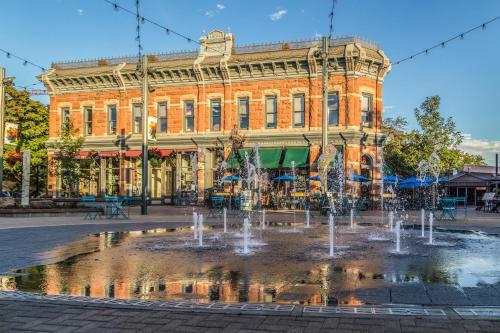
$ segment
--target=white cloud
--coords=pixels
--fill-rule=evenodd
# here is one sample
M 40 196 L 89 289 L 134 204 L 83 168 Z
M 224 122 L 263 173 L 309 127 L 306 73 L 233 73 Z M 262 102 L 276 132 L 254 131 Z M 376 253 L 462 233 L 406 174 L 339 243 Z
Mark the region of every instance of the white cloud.
M 221 13 L 221 11 L 225 9 L 225 6 L 222 4 L 218 4 L 220 3 L 216 4 L 215 9 L 206 10 L 205 12 L 205 16 L 210 17 L 212 17 L 220 13 Z
M 460 147 L 463 151 L 473 154 L 478 154 L 484 157 L 487 162 L 491 164 L 493 160 L 494 153 L 500 152 L 500 140 L 488 140 L 473 138 L 471 134 L 467 133 L 464 133 L 464 139 Z
M 79 16 L 83 16 L 84 12 L 84 10 L 82 9 L 77 9 L 77 13 Z
M 287 10 L 281 9 L 283 10 L 279 10 L 269 15 L 271 20 L 274 21 L 280 20 L 286 13 L 287 15 Z

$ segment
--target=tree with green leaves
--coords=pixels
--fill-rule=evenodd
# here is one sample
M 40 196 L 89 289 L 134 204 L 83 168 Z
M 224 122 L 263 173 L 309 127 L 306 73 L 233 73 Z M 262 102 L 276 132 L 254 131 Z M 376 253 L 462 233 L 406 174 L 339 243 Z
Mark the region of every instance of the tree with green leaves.
M 445 119 L 439 111 L 440 101 L 440 96 L 431 96 L 426 99 L 414 112 L 419 128 L 406 132 L 407 121 L 404 117 L 388 118 L 383 121 L 384 129 L 388 137 L 384 150 L 385 163 L 397 174 L 404 176 L 415 175 L 419 162 L 423 160 L 428 160 L 433 152 L 437 153 L 440 159 L 441 175 L 454 170 L 461 170 L 465 164 L 484 164 L 484 160 L 481 156 L 469 154 L 461 150 L 459 146 L 463 141 L 463 135 L 456 127 L 455 123 L 451 117 Z
M 61 191 L 64 196 L 72 196 L 78 194 L 78 185 L 81 178 L 85 176 L 81 173 L 87 169 L 81 169 L 78 157 L 80 150 L 84 143 L 84 138 L 78 135 L 78 130 L 74 128 L 72 122 L 69 122 L 62 126 L 61 134 L 59 140 L 50 145 L 54 152 L 54 156 L 51 160 L 50 173 L 60 179 Z
M 4 156 L 22 156 L 22 152 L 29 149 L 31 152 L 31 188 L 45 189 L 47 177 L 47 157 L 46 142 L 48 138 L 49 124 L 49 112 L 48 107 L 41 103 L 31 99 L 28 91 L 18 91 L 13 85 L 6 85 L 5 122 L 10 122 L 18 125 L 18 136 L 16 145 L 4 145 Z M 7 188 L 14 190 L 21 188 L 22 174 L 22 158 L 18 159 L 12 159 L 4 158 L 4 178 Z

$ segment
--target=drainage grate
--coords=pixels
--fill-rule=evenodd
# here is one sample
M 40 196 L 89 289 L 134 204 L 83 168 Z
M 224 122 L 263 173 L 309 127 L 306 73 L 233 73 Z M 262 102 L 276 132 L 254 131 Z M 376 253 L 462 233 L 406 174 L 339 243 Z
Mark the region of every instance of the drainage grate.
M 370 315 L 390 315 L 413 316 L 447 316 L 443 309 L 429 308 L 421 308 L 411 307 L 405 308 L 397 307 L 331 307 L 311 306 L 307 306 L 302 310 L 306 314 L 347 314 Z
M 168 307 L 182 309 L 195 309 L 218 310 L 227 310 L 250 311 L 260 311 L 283 312 L 292 312 L 296 306 L 292 305 L 285 305 L 263 304 L 256 304 L 234 303 L 211 303 L 189 302 L 162 302 L 159 307 Z
M 483 317 L 500 317 L 500 307 L 476 307 L 474 308 L 453 308 L 453 309 L 458 315 L 466 317 L 474 316 Z

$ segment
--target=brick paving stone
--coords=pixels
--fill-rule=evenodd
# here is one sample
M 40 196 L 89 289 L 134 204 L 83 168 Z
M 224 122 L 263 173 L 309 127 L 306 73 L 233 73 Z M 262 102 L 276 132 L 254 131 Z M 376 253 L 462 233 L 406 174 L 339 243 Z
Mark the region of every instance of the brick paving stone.
M 322 328 L 323 324 L 324 323 L 318 322 L 311 322 L 305 327 L 304 332 L 316 332 L 318 331 Z
M 75 326 L 63 326 L 58 330 L 57 329 L 56 333 L 68 333 L 73 332 L 79 328 Z
M 222 333 L 235 333 L 240 331 L 243 326 L 243 324 L 239 323 L 231 323 L 225 327 L 221 332 Z
M 467 297 L 464 292 L 455 287 L 446 285 L 426 285 L 425 287 L 428 294 L 433 304 L 442 305 L 472 305 L 471 301 Z

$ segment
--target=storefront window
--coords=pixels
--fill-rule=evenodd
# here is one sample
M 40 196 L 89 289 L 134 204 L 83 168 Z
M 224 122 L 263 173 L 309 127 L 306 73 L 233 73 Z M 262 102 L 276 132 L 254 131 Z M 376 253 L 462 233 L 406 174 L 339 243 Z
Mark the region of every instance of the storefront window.
M 85 159 L 80 161 L 80 169 L 82 176 L 80 179 L 79 188 L 80 194 L 85 195 L 92 195 L 96 196 L 100 193 L 99 183 L 100 185 L 99 178 L 99 164 L 93 159 Z
M 105 161 L 105 174 L 106 194 L 111 195 L 119 195 L 119 176 L 120 172 L 119 167 L 119 158 L 106 158 Z
M 194 178 L 191 160 L 191 153 L 182 153 L 181 158 L 181 191 L 194 191 Z

